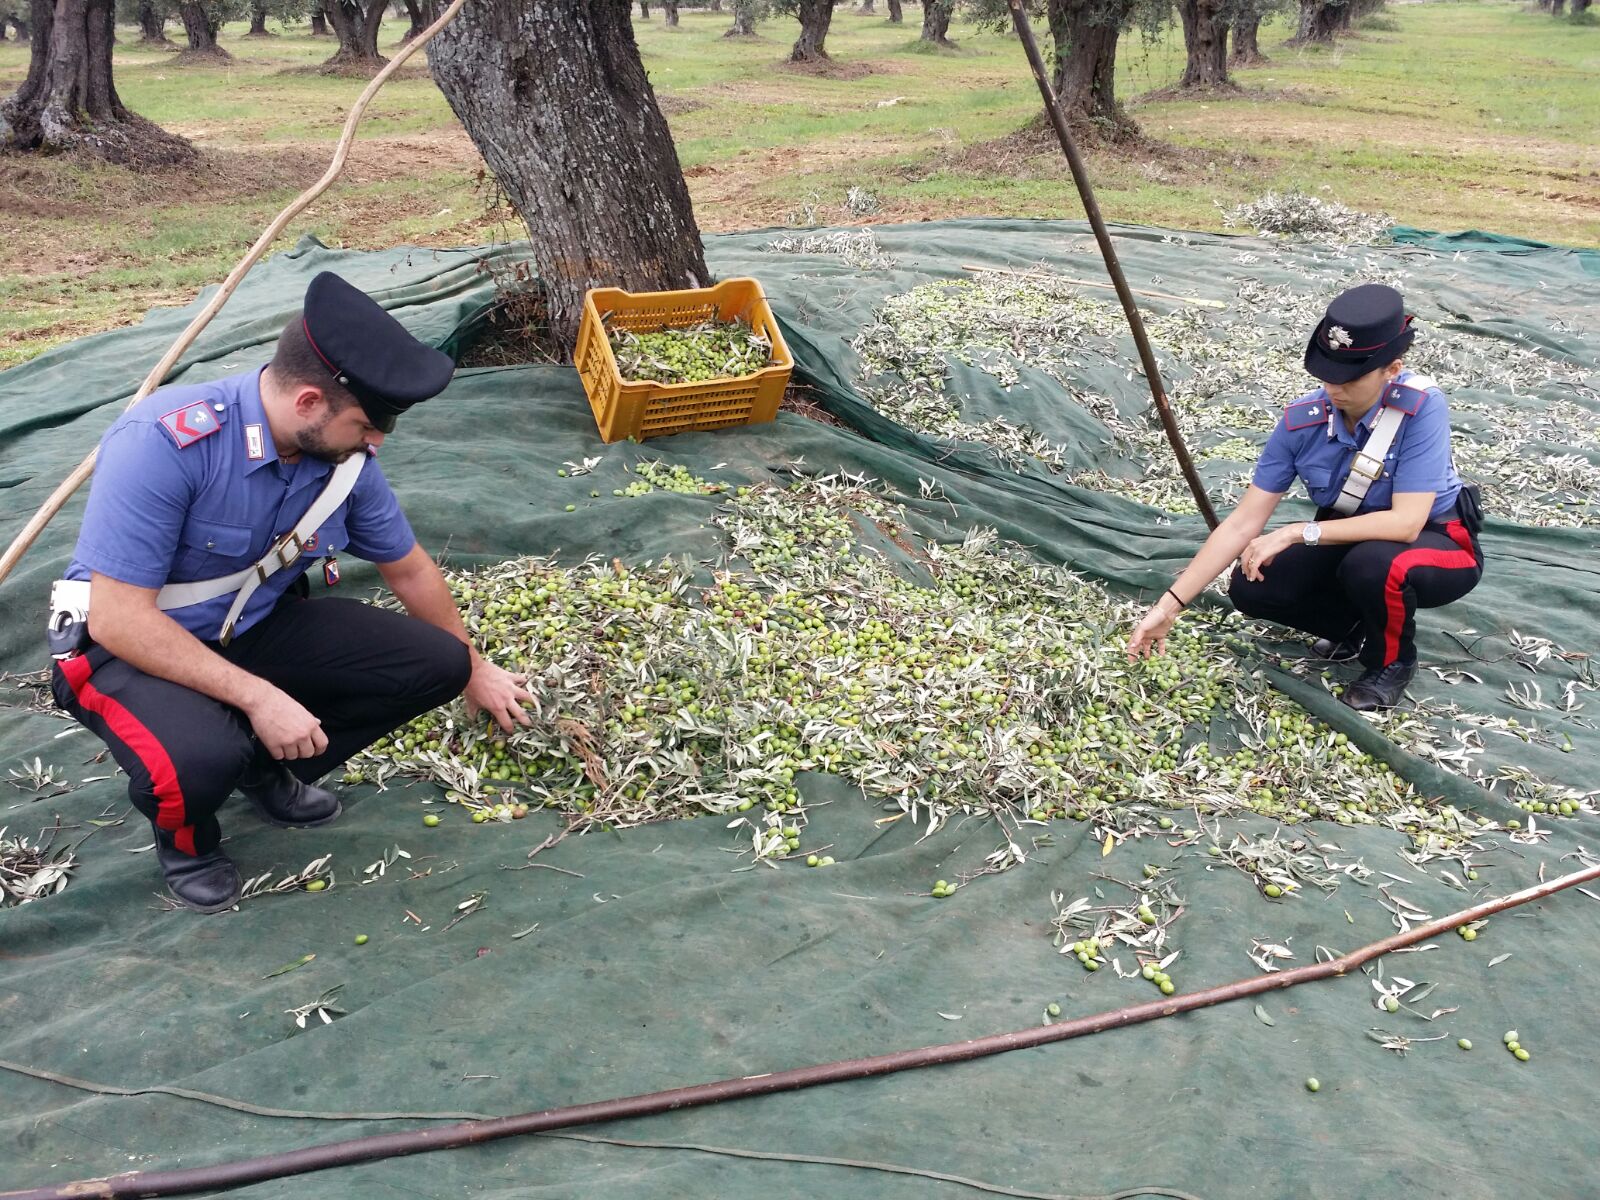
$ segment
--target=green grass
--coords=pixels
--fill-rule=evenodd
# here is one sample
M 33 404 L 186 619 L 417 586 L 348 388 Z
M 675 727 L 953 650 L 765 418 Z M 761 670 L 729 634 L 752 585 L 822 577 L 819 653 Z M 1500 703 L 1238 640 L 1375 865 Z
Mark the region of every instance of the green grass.
M 1118 93 L 1147 136 L 1166 148 L 1090 154 L 1101 205 L 1111 219 L 1207 230 L 1219 226 L 1218 209 L 1274 189 L 1299 188 L 1428 228 L 1474 227 L 1575 245 L 1599 245 L 1600 26 L 1525 10 L 1512 0 L 1444 0 L 1387 9 L 1367 30 L 1333 48 L 1290 49 L 1281 23 L 1261 30 L 1268 63 L 1238 74 L 1238 97 L 1142 98 L 1173 86 L 1184 65 L 1180 35 L 1124 37 L 1118 65 Z M 1015 39 L 955 23 L 957 49 L 930 52 L 916 41 L 920 12 L 911 6 L 903 26 L 839 7 L 828 44 L 841 71 L 829 77 L 780 66 L 797 28 L 792 20 L 763 21 L 756 41 L 722 39 L 726 15 L 685 13 L 680 28 L 635 21 L 643 56 L 670 120 L 705 230 L 778 224 L 810 193 L 820 197 L 822 221 L 845 221 L 840 203 L 851 185 L 873 190 L 888 221 L 955 215 L 1081 216 L 1080 207 L 1055 150 L 998 156 L 982 149 L 1030 122 L 1039 98 Z M 0 157 L 0 210 L 15 233 L 0 241 L 0 367 L 21 361 L 62 340 L 139 319 L 152 304 L 182 301 L 223 276 L 279 207 L 319 175 L 362 81 L 312 73 L 333 47 L 297 28 L 269 40 L 246 40 L 235 23 L 221 37 L 235 59 L 229 66 L 179 67 L 171 52 L 119 45 L 117 87 L 128 106 L 208 151 L 196 174 L 131 176 L 115 169 L 20 156 Z M 474 186 L 479 163 L 440 92 L 423 76 L 393 80 L 371 107 L 347 176 L 290 229 L 284 245 L 311 231 L 334 245 L 461 244 L 516 233 Z M 14 89 L 26 72 L 27 48 L 0 42 L 0 93 Z M 404 26 L 391 22 L 382 43 L 392 53 Z

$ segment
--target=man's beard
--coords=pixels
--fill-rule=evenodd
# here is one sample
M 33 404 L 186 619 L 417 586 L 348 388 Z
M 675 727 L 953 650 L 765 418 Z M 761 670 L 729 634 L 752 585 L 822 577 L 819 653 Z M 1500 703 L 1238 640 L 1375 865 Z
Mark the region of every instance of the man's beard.
M 332 418 L 332 413 L 317 425 L 301 431 L 296 438 L 296 445 L 300 452 L 314 459 L 334 464 L 339 464 L 349 459 L 360 447 L 338 450 L 328 444 L 323 432 Z

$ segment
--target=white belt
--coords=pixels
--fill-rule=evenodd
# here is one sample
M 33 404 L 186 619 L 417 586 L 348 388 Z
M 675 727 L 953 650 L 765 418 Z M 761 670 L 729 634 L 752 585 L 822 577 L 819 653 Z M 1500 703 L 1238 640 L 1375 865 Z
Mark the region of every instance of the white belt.
M 1343 516 L 1350 516 L 1357 511 L 1373 483 L 1383 475 L 1385 458 L 1408 415 L 1397 407 L 1384 405 L 1375 419 L 1364 447 L 1354 457 L 1339 495 L 1330 507 Z M 1336 412 L 1330 411 L 1330 421 L 1340 419 Z
M 368 458 L 368 454 L 361 450 L 337 465 L 325 487 L 294 527 L 274 544 L 265 555 L 252 566 L 223 577 L 207 580 L 168 584 L 160 589 L 156 598 L 157 606 L 163 610 L 182 608 L 237 592 L 221 628 L 218 641 L 225 646 L 231 639 L 233 629 L 246 604 L 256 589 L 279 570 L 292 564 L 299 556 L 305 543 L 322 523 L 349 497 Z

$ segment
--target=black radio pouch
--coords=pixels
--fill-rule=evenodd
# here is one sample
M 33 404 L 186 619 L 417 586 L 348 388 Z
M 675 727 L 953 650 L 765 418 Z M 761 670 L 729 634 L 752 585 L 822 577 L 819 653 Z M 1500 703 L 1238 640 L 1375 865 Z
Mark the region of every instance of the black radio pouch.
M 1462 487 L 1456 502 L 1458 512 L 1464 524 L 1475 539 L 1480 534 L 1484 523 L 1480 487 L 1475 484 L 1467 484 Z

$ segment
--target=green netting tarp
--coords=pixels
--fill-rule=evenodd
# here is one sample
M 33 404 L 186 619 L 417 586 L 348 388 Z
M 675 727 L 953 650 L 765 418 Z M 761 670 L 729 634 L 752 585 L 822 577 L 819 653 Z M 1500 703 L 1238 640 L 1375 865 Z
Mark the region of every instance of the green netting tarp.
M 226 808 L 227 847 L 246 873 L 295 870 L 321 853 L 350 875 L 399 846 L 410 852 L 374 884 L 262 897 L 212 919 L 162 910 L 146 831 L 128 811 L 93 738 L 38 708 L 23 676 L 44 666 L 38 626 L 49 582 L 67 563 L 84 497 L 77 497 L 3 589 L 0 825 L 30 836 L 59 822 L 81 863 L 59 895 L 0 912 L 0 1059 L 118 1087 L 179 1086 L 303 1113 L 527 1111 L 1035 1025 L 1050 1000 L 1074 1016 L 1149 999 L 1149 984 L 1081 970 L 1051 944 L 1052 892 L 1085 895 L 1097 873 L 1172 866 L 1184 883 L 1183 988 L 1254 975 L 1253 939 L 1290 945 L 1301 963 L 1393 932 L 1384 889 L 1437 916 L 1469 902 L 1390 828 L 1301 826 L 1374 870 L 1371 880 L 1267 906 L 1248 877 L 1150 839 L 1110 854 L 1070 821 L 1027 862 L 933 903 L 929 881 L 980 867 L 997 836 L 983 821 L 953 822 L 926 839 L 829 775 L 803 779 L 812 825 L 839 860 L 831 870 L 750 869 L 720 821 L 679 821 L 564 840 L 537 860 L 563 870 L 505 871 L 557 826 L 547 813 L 498 829 L 420 823 L 422 785 L 349 788 L 344 819 L 321 831 L 279 831 Z M 585 1131 L 655 1147 L 535 1138 L 254 1186 L 241 1196 L 952 1196 L 977 1194 L 972 1185 L 876 1170 L 862 1162 L 957 1175 L 1020 1195 L 1579 1197 L 1593 1191 L 1592 969 L 1600 963 L 1600 902 L 1573 892 L 1493 921 L 1481 938 L 1394 959 L 1391 972 L 1435 982 L 1436 1021 L 1378 1013 L 1367 978 L 1310 985 L 1264 1002 L 1271 1026 L 1243 1003 L 1035 1051 Z M 711 239 L 714 270 L 763 280 L 815 401 L 845 423 L 837 428 L 787 412 L 765 427 L 602 447 L 574 373 L 555 366 L 465 370 L 383 448 L 384 464 L 424 544 L 462 566 L 530 553 L 643 560 L 720 554 L 712 497 L 663 493 L 612 502 L 630 464 L 657 458 L 733 484 L 772 479 L 789 464 L 881 480 L 921 537 L 952 539 L 979 525 L 1123 591 L 1157 592 L 1204 534 L 1197 517 L 1146 507 L 1136 495 L 1161 467 L 1116 433 L 1149 403 L 1124 336 L 1109 333 L 1063 363 L 1020 343 L 944 363 L 962 427 L 1002 420 L 1039 432 L 1055 456 L 1006 460 L 980 438 L 919 431 L 899 419 L 860 335 L 896 298 L 980 264 L 1099 277 L 1081 224 L 975 220 L 877 229 L 888 263 L 768 251 L 777 230 Z M 1282 356 L 1305 335 L 1274 296 L 1319 303 L 1353 278 L 1387 277 L 1482 370 L 1453 389 L 1507 500 L 1549 484 L 1490 454 L 1499 420 L 1540 435 L 1516 451 L 1595 465 L 1596 282 L 1588 256 L 1521 243 L 1511 256 L 1475 241 L 1345 250 L 1127 227 L 1114 230 L 1134 286 L 1217 300 L 1216 353 L 1253 328 Z M 1262 661 L 1282 688 L 1433 794 L 1501 820 L 1516 811 L 1469 776 L 1511 768 L 1558 787 L 1593 788 L 1600 752 L 1580 687 L 1600 622 L 1595 523 L 1571 499 L 1490 521 L 1486 581 L 1462 603 L 1423 620 L 1422 654 L 1472 676 L 1421 676 L 1414 694 L 1542 731 L 1526 738 L 1464 726 L 1471 771 L 1411 752 L 1340 708 L 1316 677 Z M 0 1188 L 221 1161 L 416 1124 L 254 1115 L 166 1095 L 104 1096 L 0 1071 Z M 461 344 L 492 295 L 482 260 L 516 258 L 519 248 L 344 254 L 308 242 L 258 268 L 184 361 L 182 379 L 210 378 L 263 360 L 314 272 L 334 266 L 432 342 Z M 8 536 L 83 455 L 191 313 L 162 310 L 135 326 L 66 346 L 0 376 L 0 506 Z M 1476 891 L 1502 892 L 1572 868 L 1593 831 L 1590 814 L 1517 842 L 1498 834 Z M 1238 428 L 1201 443 L 1207 481 L 1222 494 L 1240 467 L 1225 438 L 1260 433 L 1241 407 Z M 568 514 L 572 489 L 555 468 L 594 455 L 597 499 Z M 337 985 L 345 1015 L 299 1029 L 287 1012 Z M 1169 360 L 1177 391 L 1206 381 L 1204 348 Z M 74 788 L 60 796 L 23 778 L 36 757 Z M 843 1160 L 845 1165 L 714 1154 L 704 1147 Z M 1417 1039 L 1403 1055 L 1367 1036 L 1375 1026 Z M 1513 1027 L 1535 1056 L 1519 1064 L 1499 1044 Z M 485 906 L 446 930 L 459 903 L 479 891 Z M 1290 398 L 1227 385 L 1268 410 Z M 1544 379 L 1490 367 L 1552 363 Z M 1531 681 L 1548 709 L 1513 704 Z M 1150 300 L 1158 324 L 1182 306 Z

